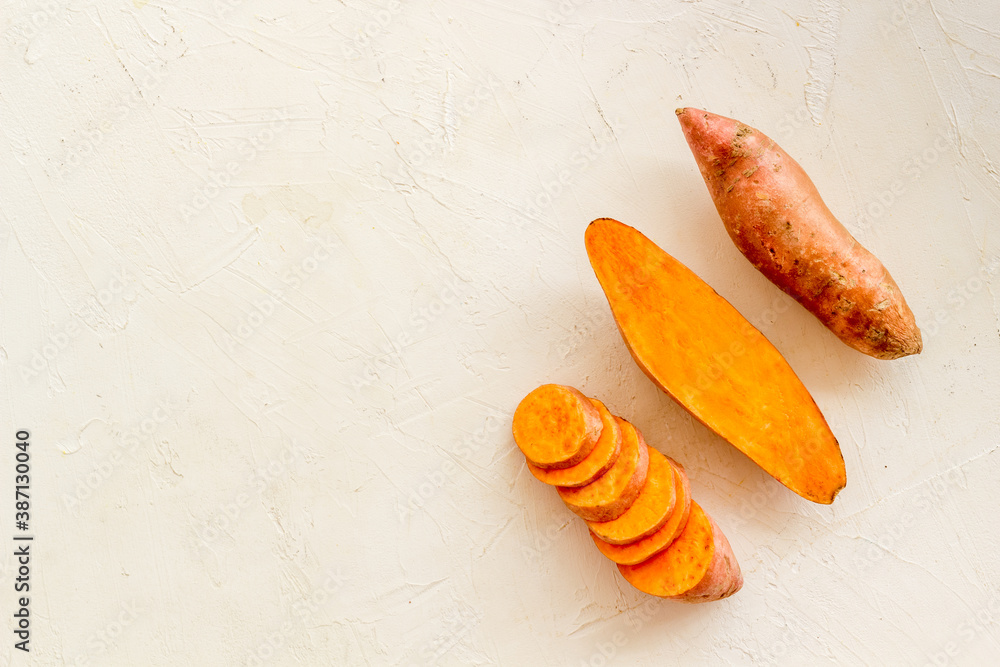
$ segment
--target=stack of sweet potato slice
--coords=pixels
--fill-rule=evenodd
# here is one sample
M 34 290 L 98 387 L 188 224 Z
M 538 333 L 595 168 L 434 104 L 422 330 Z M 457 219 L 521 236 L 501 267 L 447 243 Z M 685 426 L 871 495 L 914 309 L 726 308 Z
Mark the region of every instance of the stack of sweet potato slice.
M 741 571 L 728 541 L 713 520 L 691 498 L 687 476 L 680 465 L 647 445 L 639 431 L 632 424 L 611 414 L 603 403 L 567 386 L 549 384 L 536 388 L 520 402 L 513 419 L 513 437 L 526 458 L 529 471 L 539 480 L 555 487 L 568 508 L 587 522 L 597 548 L 616 564 L 626 580 L 641 591 L 656 596 L 688 602 L 702 602 L 722 599 L 740 590 L 743 582 Z

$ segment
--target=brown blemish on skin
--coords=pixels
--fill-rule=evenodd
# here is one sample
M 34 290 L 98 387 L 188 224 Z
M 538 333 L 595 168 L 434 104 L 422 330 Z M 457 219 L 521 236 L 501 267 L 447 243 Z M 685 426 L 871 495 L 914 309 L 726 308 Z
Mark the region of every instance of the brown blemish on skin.
M 884 339 L 887 333 L 886 329 L 872 329 L 867 332 L 866 337 L 870 342 L 876 343 Z

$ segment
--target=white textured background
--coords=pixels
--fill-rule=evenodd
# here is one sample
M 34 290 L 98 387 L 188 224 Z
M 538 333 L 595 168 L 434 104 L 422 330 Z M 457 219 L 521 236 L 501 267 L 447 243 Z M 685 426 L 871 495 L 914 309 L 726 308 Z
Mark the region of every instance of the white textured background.
M 997 532 L 1000 210 L 1000 8 L 977 0 L 652 1 L 274 0 L 7 0 L 0 4 L 0 393 L 0 543 L 12 545 L 14 431 L 32 431 L 33 632 L 30 657 L 13 650 L 13 547 L 2 547 L 0 663 L 20 665 L 541 665 L 992 664 L 1000 653 L 1000 542 Z M 658 392 L 629 359 L 583 249 L 583 228 L 600 215 L 636 226 L 707 280 L 776 343 L 814 395 L 843 446 L 849 484 L 831 508 L 815 506 L 787 491 Z M 575 384 L 642 428 L 650 443 L 688 466 L 695 496 L 726 530 L 747 582 L 736 598 L 693 607 L 646 598 L 626 585 L 551 489 L 531 478 L 508 433 L 511 412 L 524 393 L 547 381 Z M 673 114 L 687 104 L 738 118 L 770 134 L 804 165 L 839 218 L 892 270 L 924 330 L 924 354 L 892 362 L 877 362 L 849 349 L 752 269 L 727 239 Z

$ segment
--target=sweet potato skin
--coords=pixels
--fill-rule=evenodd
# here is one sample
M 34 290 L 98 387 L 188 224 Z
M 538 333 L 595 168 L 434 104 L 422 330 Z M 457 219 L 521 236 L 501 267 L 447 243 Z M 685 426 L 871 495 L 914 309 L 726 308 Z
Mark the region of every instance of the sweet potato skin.
M 613 219 L 597 219 L 587 229 L 585 238 L 588 255 L 626 345 L 638 366 L 658 386 L 706 426 L 738 448 L 781 483 L 808 500 L 829 505 L 846 483 L 846 469 L 838 443 L 808 391 L 776 348 L 734 308 L 699 277 L 636 230 Z
M 921 352 L 922 338 L 913 315 L 898 286 L 881 262 L 858 242 L 827 208 L 815 186 L 801 166 L 765 134 L 736 120 L 692 108 L 676 110 L 682 129 L 724 225 L 735 245 L 760 272 L 806 308 L 846 344 L 877 359 L 893 359 Z
M 711 516 L 705 514 L 713 531 L 714 549 L 713 558 L 708 570 L 700 582 L 696 586 L 681 594 L 667 598 L 689 603 L 699 603 L 720 600 L 736 593 L 742 588 L 743 582 L 742 573 L 734 553 L 728 540 Z

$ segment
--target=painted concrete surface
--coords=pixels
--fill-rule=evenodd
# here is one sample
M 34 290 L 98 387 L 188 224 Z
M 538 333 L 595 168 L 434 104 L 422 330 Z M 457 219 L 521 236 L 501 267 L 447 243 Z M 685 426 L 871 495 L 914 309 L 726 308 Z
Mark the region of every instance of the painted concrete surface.
M 31 653 L 14 649 L 16 559 L 11 545 L 0 559 L 0 604 L 7 627 L 0 663 L 17 665 L 549 665 L 990 664 L 1000 653 L 998 437 L 1000 142 L 1000 9 L 973 0 L 862 2 L 520 0 L 505 3 L 414 0 L 319 2 L 17 0 L 0 10 L 0 363 L 3 385 L 0 540 L 14 544 L 15 431 L 31 433 Z M 770 338 L 809 388 L 842 444 L 849 484 L 830 508 L 813 505 L 786 490 L 656 390 L 629 358 L 583 250 L 583 229 L 601 215 L 634 225 L 698 273 Z M 650 444 L 686 465 L 697 501 L 722 525 L 742 565 L 746 587 L 729 601 L 695 607 L 652 599 L 630 588 L 591 544 L 584 525 L 527 471 L 509 433 L 512 411 L 523 395 L 544 381 L 576 385 L 640 427 Z M 925 334 L 922 355 L 884 363 L 853 352 L 751 268 L 726 236 L 673 115 L 683 105 L 736 117 L 770 134 L 807 169 L 833 211 L 892 271 Z

